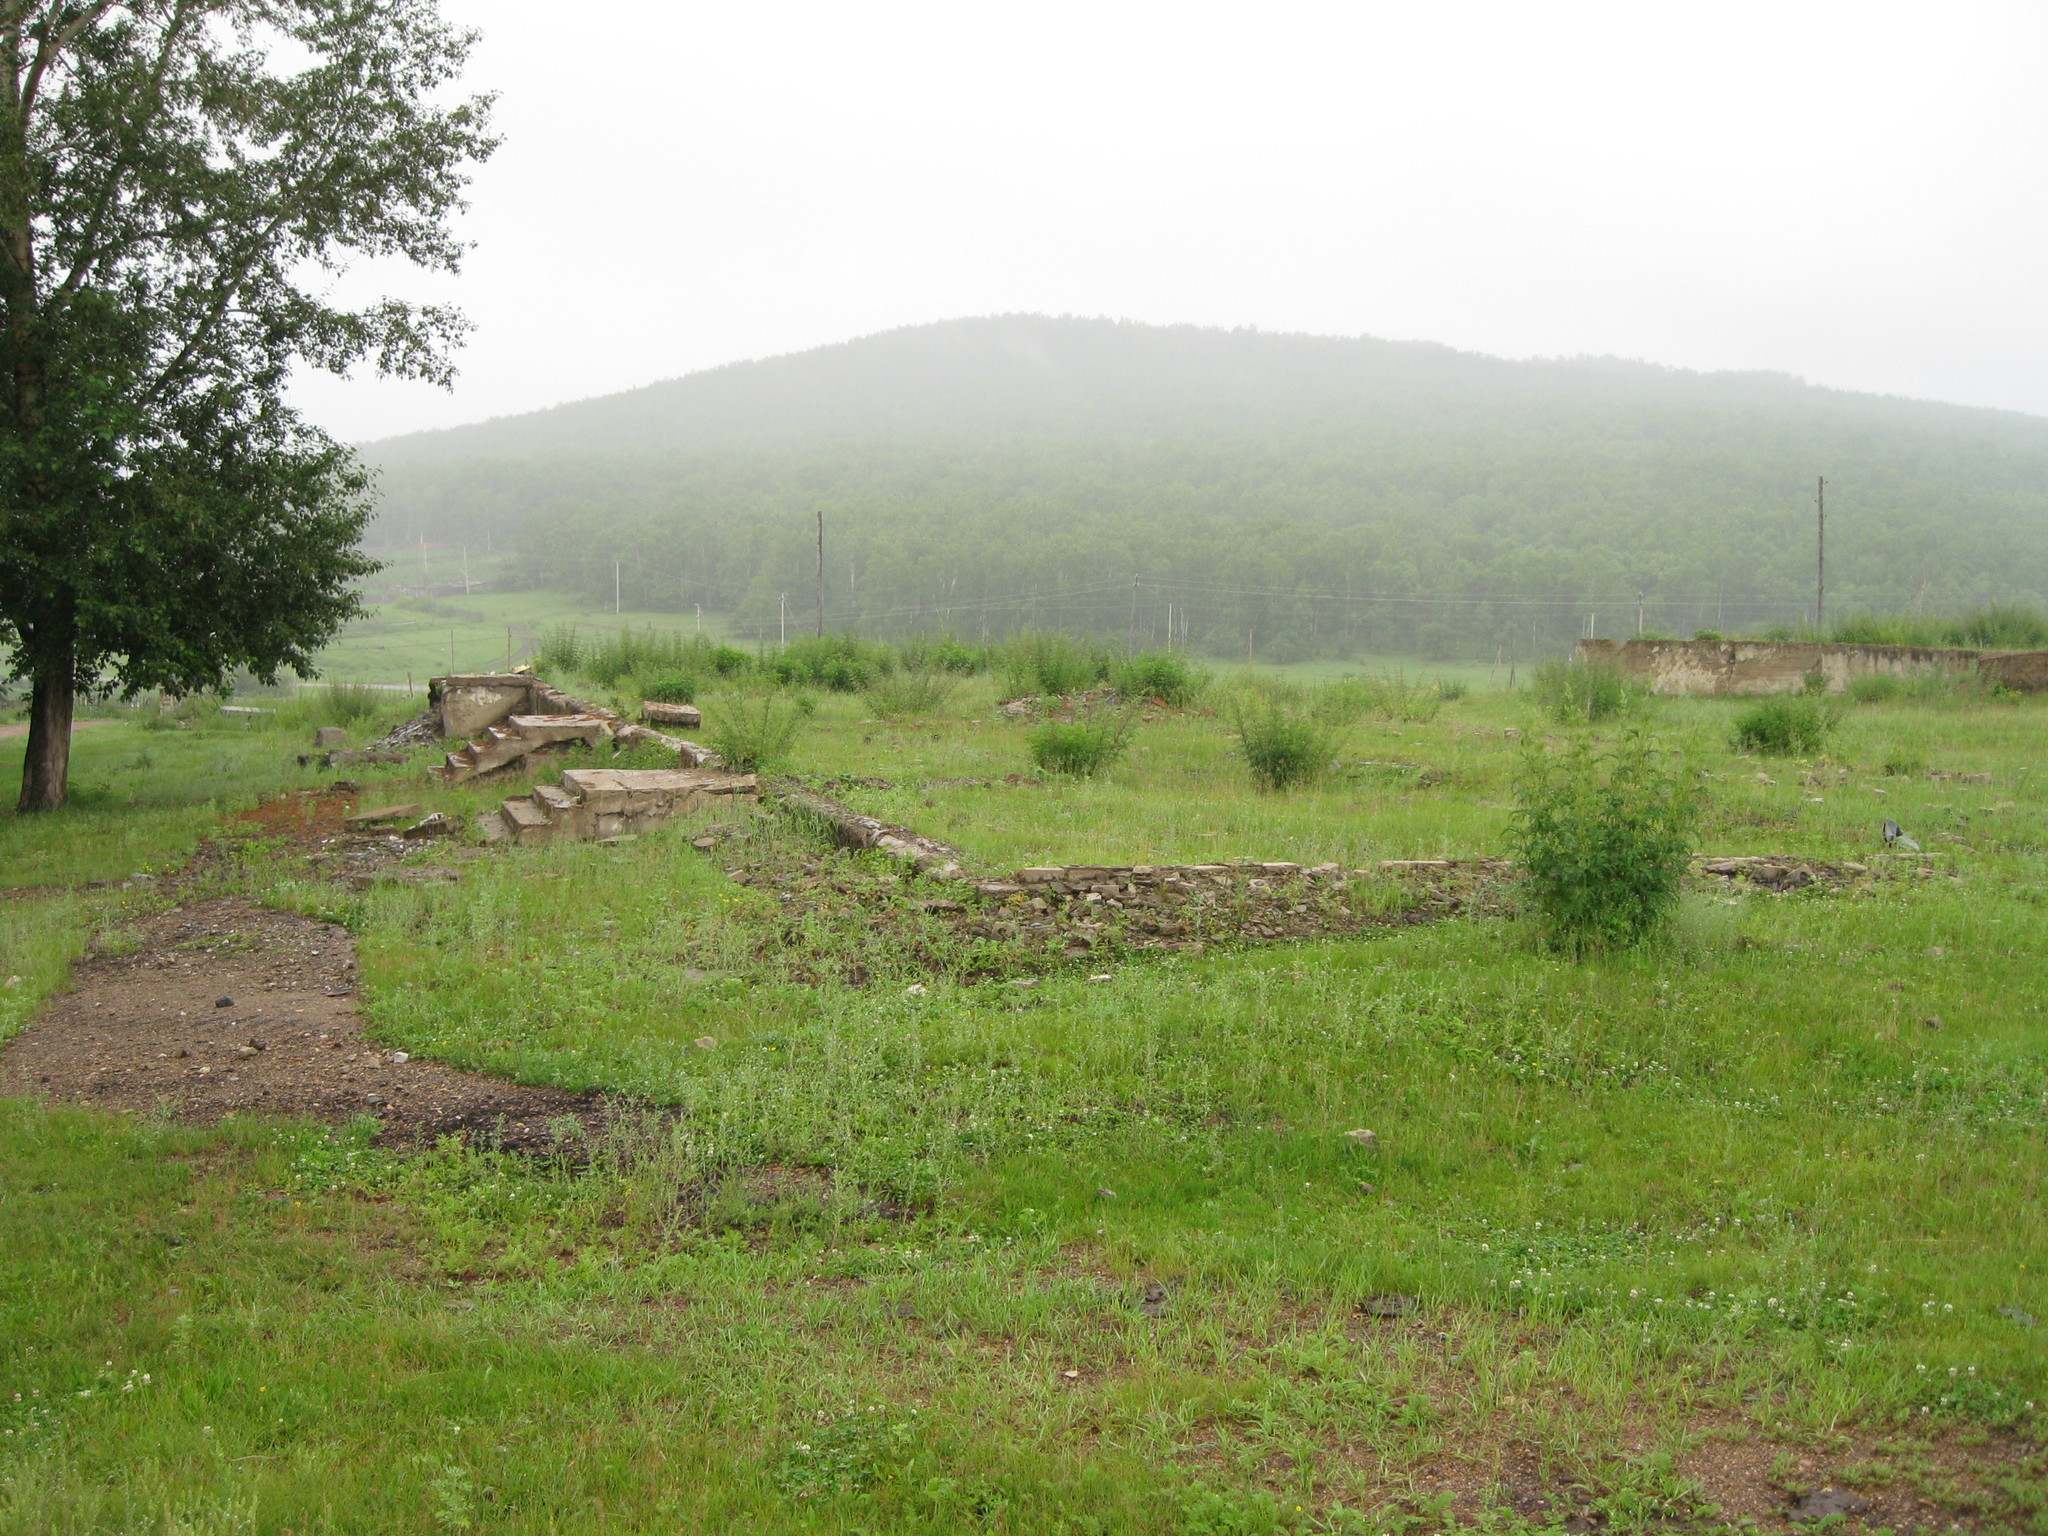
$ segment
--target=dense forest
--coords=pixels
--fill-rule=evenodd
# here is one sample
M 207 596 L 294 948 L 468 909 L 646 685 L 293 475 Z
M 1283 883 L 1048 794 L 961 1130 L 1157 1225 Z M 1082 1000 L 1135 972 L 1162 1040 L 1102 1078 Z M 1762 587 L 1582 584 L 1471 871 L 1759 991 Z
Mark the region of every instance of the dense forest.
M 1930 612 L 2048 598 L 2048 419 L 1815 388 L 1781 375 L 1696 373 L 1610 360 L 1508 362 L 1429 345 L 1014 315 L 913 327 L 801 354 L 727 366 L 608 398 L 369 446 L 383 489 L 372 553 L 436 544 L 515 551 L 516 580 L 636 607 L 715 614 L 740 635 L 771 639 L 813 627 L 817 513 L 826 514 L 826 626 L 877 635 L 948 631 L 975 638 L 1052 626 L 1272 661 L 1400 650 L 1439 656 L 1539 655 L 1585 633 L 1741 631 L 1812 615 L 1816 476 L 1828 477 L 1828 610 Z

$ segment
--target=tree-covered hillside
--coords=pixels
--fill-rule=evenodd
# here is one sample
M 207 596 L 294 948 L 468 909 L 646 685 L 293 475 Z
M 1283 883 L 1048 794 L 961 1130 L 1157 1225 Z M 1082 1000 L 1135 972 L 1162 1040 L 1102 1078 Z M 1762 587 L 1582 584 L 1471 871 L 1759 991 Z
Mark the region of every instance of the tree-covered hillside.
M 1512 363 L 1429 345 L 1016 316 L 919 326 L 797 355 L 719 368 L 617 396 L 371 446 L 384 497 L 372 549 L 429 542 L 516 547 L 524 580 L 610 599 L 616 572 L 626 606 L 723 614 L 743 632 L 775 637 L 786 599 L 793 634 L 813 624 L 816 511 L 827 513 L 827 625 L 876 633 L 951 629 L 970 636 L 1044 625 L 1180 640 L 1213 653 L 1277 660 L 1362 650 L 1535 655 L 1584 632 L 1684 631 L 1800 620 L 1812 611 L 1814 477 L 1829 477 L 1829 612 L 2048 600 L 2048 420 L 1827 390 L 1775 375 L 1701 374 L 1605 360 Z

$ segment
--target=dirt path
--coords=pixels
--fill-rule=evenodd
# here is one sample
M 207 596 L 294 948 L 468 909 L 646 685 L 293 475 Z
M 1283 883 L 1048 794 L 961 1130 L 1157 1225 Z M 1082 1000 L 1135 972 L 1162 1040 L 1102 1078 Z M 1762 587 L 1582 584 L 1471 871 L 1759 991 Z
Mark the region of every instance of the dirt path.
M 28 735 L 30 728 L 26 722 L 25 723 L 0 724 L 0 740 L 11 739 Z M 74 735 L 77 731 L 117 722 L 95 719 L 74 721 L 72 728 Z
M 605 1119 L 601 1096 L 519 1085 L 374 1047 L 363 1035 L 353 941 L 346 929 L 234 898 L 207 898 L 176 905 L 139 925 L 140 947 L 130 955 L 89 957 L 74 966 L 72 990 L 52 1000 L 37 1023 L 0 1049 L 0 1094 L 43 1096 L 129 1113 L 167 1112 L 180 1121 L 206 1123 L 236 1113 L 305 1117 L 336 1124 L 367 1114 L 381 1121 L 380 1143 L 420 1145 L 451 1134 L 530 1151 L 554 1145 L 550 1122 L 571 1116 L 594 1128 Z M 300 840 L 344 880 L 352 870 L 347 845 L 377 840 L 335 836 L 350 802 L 332 794 L 283 797 L 236 818 Z

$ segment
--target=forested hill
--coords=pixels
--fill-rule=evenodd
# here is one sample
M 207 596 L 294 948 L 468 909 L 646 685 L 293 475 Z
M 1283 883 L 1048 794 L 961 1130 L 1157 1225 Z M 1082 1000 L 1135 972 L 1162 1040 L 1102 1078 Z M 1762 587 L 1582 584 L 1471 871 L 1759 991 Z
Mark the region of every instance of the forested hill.
M 615 561 L 627 605 L 713 613 L 772 636 L 784 601 L 809 624 L 818 509 L 827 513 L 828 624 L 878 633 L 949 628 L 968 635 L 1045 624 L 1183 638 L 1200 649 L 1274 659 L 1366 649 L 1526 655 L 1561 644 L 1593 618 L 1601 632 L 1677 631 L 1800 619 L 1812 600 L 1814 476 L 1829 477 L 1830 611 L 2048 598 L 2048 419 L 1819 389 L 1776 374 L 1700 374 L 1608 360 L 1510 362 L 1428 345 L 1012 315 L 908 328 L 801 354 L 727 366 L 603 399 L 369 446 L 385 497 L 371 546 L 461 542 L 518 548 L 526 581 L 611 596 Z

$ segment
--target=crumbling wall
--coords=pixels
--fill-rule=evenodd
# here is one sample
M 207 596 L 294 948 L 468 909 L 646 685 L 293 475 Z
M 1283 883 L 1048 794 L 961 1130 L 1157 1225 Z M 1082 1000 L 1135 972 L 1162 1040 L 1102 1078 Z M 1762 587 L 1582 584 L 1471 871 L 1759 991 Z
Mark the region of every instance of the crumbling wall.
M 1801 692 L 1816 673 L 1829 693 L 1842 693 L 1858 676 L 1889 675 L 1904 678 L 1939 672 L 1982 675 L 2016 691 L 2033 692 L 2048 689 L 2048 652 L 1985 652 L 1967 649 L 1838 643 L 1725 640 L 1662 641 L 1589 639 L 1577 642 L 1577 659 L 1614 665 L 1624 676 L 1646 683 L 1654 693 L 1676 695 L 1754 695 Z

